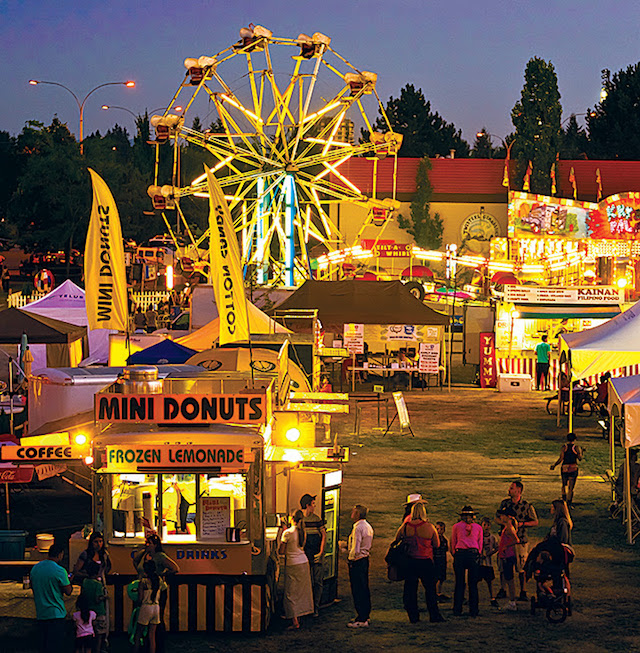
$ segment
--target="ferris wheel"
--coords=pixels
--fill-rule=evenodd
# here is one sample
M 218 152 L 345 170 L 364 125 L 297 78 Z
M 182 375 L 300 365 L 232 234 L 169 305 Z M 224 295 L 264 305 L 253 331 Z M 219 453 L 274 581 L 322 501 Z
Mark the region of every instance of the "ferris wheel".
M 376 91 L 376 74 L 358 69 L 330 47 L 330 38 L 320 33 L 299 35 L 296 39 L 275 37 L 267 28 L 252 25 L 240 31 L 240 40 L 215 55 L 185 59 L 186 74 L 164 115 L 151 117 L 157 147 L 170 141 L 174 146 L 172 183 L 160 186 L 157 160 L 155 184 L 148 190 L 157 208 L 174 207 L 181 213 L 180 200 L 188 196 L 208 197 L 206 173 L 190 181 L 189 185 L 180 185 L 180 151 L 184 141 L 203 148 L 203 161 L 216 177 L 224 191 L 240 238 L 243 264 L 250 266 L 259 285 L 297 285 L 311 274 L 310 249 L 320 243 L 325 253 L 336 250 L 343 241 L 330 207 L 345 201 L 361 203 L 371 209 L 381 203 L 367 198 L 343 171 L 345 163 L 354 156 L 396 157 L 403 136 L 393 132 Z M 203 100 L 215 121 L 215 129 L 197 130 L 186 126 L 187 116 L 202 108 Z M 387 131 L 376 132 L 366 110 L 380 112 Z M 353 126 L 360 125 L 370 133 L 368 142 L 355 143 Z M 185 107 L 181 115 L 171 111 L 180 102 Z

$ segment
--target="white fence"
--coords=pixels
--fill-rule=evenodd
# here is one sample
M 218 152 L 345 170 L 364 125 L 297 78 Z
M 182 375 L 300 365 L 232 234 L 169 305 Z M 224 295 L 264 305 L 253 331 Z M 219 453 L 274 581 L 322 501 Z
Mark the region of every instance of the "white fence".
M 144 312 L 148 309 L 150 305 L 157 305 L 161 302 L 168 300 L 170 296 L 170 291 L 144 291 L 140 292 L 133 292 L 132 296 L 137 308 L 140 307 Z M 39 293 L 35 292 L 24 296 L 21 292 L 9 293 L 8 300 L 9 307 L 21 308 L 35 301 L 44 297 L 47 293 Z

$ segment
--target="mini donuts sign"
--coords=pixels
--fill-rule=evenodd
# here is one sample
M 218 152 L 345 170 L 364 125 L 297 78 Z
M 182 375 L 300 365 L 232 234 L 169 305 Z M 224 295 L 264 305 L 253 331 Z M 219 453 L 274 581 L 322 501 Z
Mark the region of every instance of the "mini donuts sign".
M 263 424 L 266 420 L 266 394 L 210 395 L 143 395 L 107 393 L 95 396 L 95 418 L 96 422 L 125 423 L 202 424 L 220 423 L 227 424 Z

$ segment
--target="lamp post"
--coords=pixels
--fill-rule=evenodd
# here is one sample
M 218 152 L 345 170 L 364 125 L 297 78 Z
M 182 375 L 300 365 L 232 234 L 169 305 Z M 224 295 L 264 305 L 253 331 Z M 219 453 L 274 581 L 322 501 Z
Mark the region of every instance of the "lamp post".
M 114 82 L 109 82 L 101 84 L 92 89 L 81 101 L 75 93 L 69 88 L 63 84 L 57 82 L 31 79 L 28 84 L 32 85 L 45 84 L 58 86 L 64 89 L 72 95 L 75 100 L 79 110 L 79 135 L 80 151 L 83 155 L 83 133 L 84 109 L 87 99 L 97 90 L 103 87 L 113 85 L 123 85 L 129 88 L 135 87 L 135 82 L 131 80 Z
M 505 168 L 507 184 L 507 190 L 510 191 L 509 160 L 510 162 L 511 149 L 516 139 L 515 137 L 507 144 L 504 138 L 485 131 L 480 131 L 476 133 L 477 138 L 482 138 L 484 136 L 493 137 L 499 139 L 506 151 L 506 157 Z

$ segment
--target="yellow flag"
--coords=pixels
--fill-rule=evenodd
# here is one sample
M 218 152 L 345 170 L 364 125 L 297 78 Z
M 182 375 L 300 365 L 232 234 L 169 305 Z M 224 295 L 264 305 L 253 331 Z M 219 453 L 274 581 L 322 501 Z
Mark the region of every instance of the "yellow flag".
M 249 340 L 247 308 L 238 244 L 228 206 L 222 190 L 214 175 L 205 167 L 208 179 L 210 212 L 209 217 L 210 265 L 213 284 L 219 315 L 219 344 L 223 345 L 232 342 Z
M 89 168 L 93 189 L 93 203 L 85 249 L 84 262 L 85 292 L 88 323 L 89 329 L 104 328 L 128 331 L 128 302 L 123 243 L 119 216 L 113 196 L 103 179 L 93 170 Z

